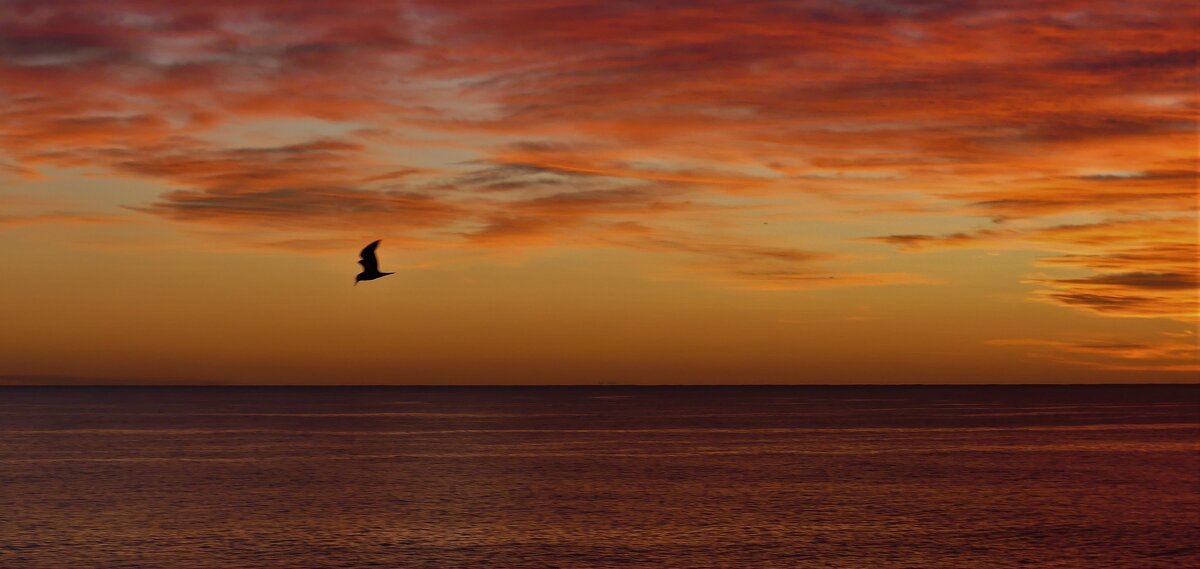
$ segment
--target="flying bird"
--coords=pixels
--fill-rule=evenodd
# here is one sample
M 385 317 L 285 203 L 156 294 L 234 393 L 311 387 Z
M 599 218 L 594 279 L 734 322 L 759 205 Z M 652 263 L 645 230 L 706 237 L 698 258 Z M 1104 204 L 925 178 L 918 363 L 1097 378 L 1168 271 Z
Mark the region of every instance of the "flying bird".
M 378 262 L 375 251 L 381 240 L 376 240 L 365 247 L 360 254 L 361 259 L 357 262 L 363 267 L 363 271 L 356 275 L 355 282 L 355 286 L 360 281 L 372 280 L 395 273 L 390 272 L 380 272 L 378 268 Z

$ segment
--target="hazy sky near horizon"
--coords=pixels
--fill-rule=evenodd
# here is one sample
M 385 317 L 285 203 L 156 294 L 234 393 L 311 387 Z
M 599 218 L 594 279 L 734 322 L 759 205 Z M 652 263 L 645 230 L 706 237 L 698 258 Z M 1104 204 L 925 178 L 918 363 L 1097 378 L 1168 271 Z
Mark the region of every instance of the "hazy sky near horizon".
M 1185 1 L 698 1 L 516 0 L 510 2 L 223 0 L 190 3 L 161 0 L 0 1 L 0 383 L 77 382 L 352 383 L 949 383 L 1188 381 L 1200 367 L 1197 343 L 1197 36 L 1200 8 Z M 386 278 L 352 287 L 358 250 L 376 238 Z

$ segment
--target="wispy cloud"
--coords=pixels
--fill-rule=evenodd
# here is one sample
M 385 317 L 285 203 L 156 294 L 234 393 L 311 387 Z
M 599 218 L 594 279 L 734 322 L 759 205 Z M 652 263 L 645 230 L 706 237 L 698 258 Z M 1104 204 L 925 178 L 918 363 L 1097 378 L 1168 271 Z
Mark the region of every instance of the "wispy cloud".
M 626 246 L 645 251 L 682 255 L 690 259 L 686 264 L 692 271 L 740 288 L 777 291 L 798 290 L 846 286 L 871 286 L 905 284 L 932 284 L 933 280 L 908 273 L 875 273 L 859 272 L 835 267 L 835 262 L 848 260 L 829 253 L 688 235 L 673 234 L 668 236 L 638 236 L 617 241 Z
M 360 227 L 365 224 L 410 227 L 428 227 L 448 224 L 459 218 L 460 208 L 432 196 L 404 188 L 401 180 L 414 170 L 382 170 L 365 159 L 361 145 L 339 140 L 325 139 L 275 147 L 216 149 L 195 145 L 143 148 L 136 152 L 121 150 L 102 152 L 113 168 L 135 175 L 161 179 L 169 184 L 187 187 L 164 194 L 158 202 L 137 210 L 185 221 L 200 221 L 226 224 L 299 226 L 315 228 Z
M 1075 0 L 1007 3 L 1004 9 L 972 2 L 613 2 L 586 0 L 485 3 L 373 0 L 344 4 L 263 0 L 186 5 L 142 0 L 82 0 L 65 4 L 18 0 L 0 4 L 0 147 L 5 171 L 26 175 L 62 166 L 157 181 L 167 189 L 156 201 L 129 205 L 173 221 L 281 231 L 312 228 L 323 242 L 368 228 L 413 233 L 465 247 L 522 247 L 561 243 L 607 247 L 636 228 L 647 252 L 681 240 L 658 227 L 697 227 L 697 216 L 732 218 L 751 211 L 711 197 L 821 201 L 829 215 L 863 216 L 889 210 L 1034 222 L 1040 231 L 997 226 L 943 234 L 906 233 L 873 238 L 908 251 L 967 246 L 1043 246 L 1060 255 L 1044 262 L 1092 269 L 1097 277 L 1046 277 L 1047 300 L 1117 315 L 1116 296 L 1145 297 L 1146 288 L 1100 284 L 1112 274 L 1195 274 L 1147 259 L 1192 245 L 1188 238 L 1146 245 L 1136 236 L 1103 246 L 1041 220 L 1066 213 L 1118 220 L 1142 214 L 1171 219 L 1195 210 L 1195 13 L 1167 0 L 1103 5 Z M 693 232 L 676 251 L 716 247 L 703 255 L 742 280 L 777 283 L 872 281 L 776 266 L 771 254 L 741 257 Z M 250 144 L 228 129 L 267 120 L 315 121 L 332 134 Z M 434 159 L 367 131 L 454 147 L 466 160 Z M 744 235 L 729 240 L 765 250 L 790 250 L 789 238 Z M 303 243 L 282 233 L 270 242 Z M 1149 313 L 1140 300 L 1129 313 Z M 888 273 L 873 281 L 904 280 Z
M 897 234 L 863 238 L 864 241 L 872 241 L 894 245 L 904 250 L 911 251 L 960 247 L 980 246 L 984 247 L 995 246 L 1008 240 L 1018 239 L 1023 236 L 1022 232 L 1014 230 L 994 229 L 980 229 L 969 232 L 957 232 L 938 235 L 922 234 Z
M 324 2 L 293 3 L 265 0 L 183 7 L 137 0 L 71 2 L 69 6 L 26 1 L 6 2 L 0 27 L 0 80 L 6 87 L 1 143 L 26 161 L 75 147 L 143 142 L 252 117 L 301 117 L 385 127 L 413 126 L 447 132 L 491 133 L 607 147 L 627 156 L 683 158 L 698 163 L 692 172 L 615 166 L 617 156 L 572 155 L 564 167 L 642 178 L 713 181 L 713 174 L 771 162 L 806 169 L 877 170 L 882 164 L 910 178 L 958 177 L 980 168 L 1052 166 L 1028 150 L 1073 149 L 1123 141 L 1136 144 L 1191 136 L 1187 103 L 1195 100 L 1191 74 L 1193 17 L 1165 2 L 1099 6 L 1067 0 L 1010 5 L 1005 11 L 974 4 L 887 3 L 887 9 L 860 2 L 699 2 L 614 5 L 596 0 L 491 4 L 366 1 L 332 10 Z M 1004 215 L 1066 207 L 1067 197 L 1023 198 L 1000 192 L 975 196 L 980 208 Z M 1152 153 L 1123 154 L 1121 169 L 1155 169 Z M 1181 101 L 1177 107 L 1146 105 L 1147 97 Z M 733 183 L 754 182 L 754 176 L 724 175 Z
M 1117 340 L 1087 339 L 1076 340 L 1012 339 L 993 340 L 990 344 L 1005 346 L 1020 346 L 1033 348 L 1035 356 L 1065 363 L 1112 371 L 1165 371 L 1188 372 L 1200 371 L 1200 344 L 1190 331 L 1181 338 L 1165 337 L 1154 341 L 1126 342 Z
M 125 221 L 122 217 L 109 214 L 96 214 L 65 212 L 50 212 L 25 215 L 0 215 L 0 226 L 19 226 L 53 224 L 81 224 L 85 225 L 100 224 L 110 224 Z
M 1044 287 L 1035 292 L 1038 298 L 1057 304 L 1108 316 L 1152 317 L 1191 320 L 1200 317 L 1200 300 L 1195 292 L 1200 289 L 1200 245 L 1196 231 L 1197 221 L 1193 216 L 1167 218 L 1147 217 L 1108 220 L 1098 223 L 1059 225 L 1019 230 L 985 228 L 972 231 L 938 235 L 891 235 L 866 239 L 895 245 L 907 251 L 963 247 L 1018 248 L 1052 251 L 1060 254 L 1040 258 L 1037 264 L 1050 267 L 1086 269 L 1094 273 L 1081 277 L 1059 277 L 1040 275 L 1026 280 Z
M 1196 295 L 1200 287 L 1200 281 L 1195 272 L 1181 273 L 1126 272 L 1122 273 L 1106 273 L 1083 278 L 1041 278 L 1028 281 L 1047 287 L 1034 293 L 1055 304 L 1081 309 L 1108 316 L 1163 318 L 1194 320 L 1200 318 L 1200 298 Z

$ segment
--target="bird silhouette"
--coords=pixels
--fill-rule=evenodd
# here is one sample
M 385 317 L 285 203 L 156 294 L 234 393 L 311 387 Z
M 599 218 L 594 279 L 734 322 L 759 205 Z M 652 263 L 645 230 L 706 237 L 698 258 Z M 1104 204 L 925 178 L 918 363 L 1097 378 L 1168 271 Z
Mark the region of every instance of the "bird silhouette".
M 357 262 L 363 267 L 363 271 L 356 275 L 355 282 L 355 286 L 360 281 L 374 280 L 395 273 L 389 272 L 380 272 L 378 268 L 378 262 L 375 251 L 381 240 L 376 240 L 365 247 L 360 254 L 361 259 Z

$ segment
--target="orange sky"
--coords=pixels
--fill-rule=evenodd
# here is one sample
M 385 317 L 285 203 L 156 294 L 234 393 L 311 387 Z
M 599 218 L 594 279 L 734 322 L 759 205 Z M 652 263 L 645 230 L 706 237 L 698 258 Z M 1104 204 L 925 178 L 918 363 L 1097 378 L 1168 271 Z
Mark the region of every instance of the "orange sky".
M 628 2 L 589 0 L 387 2 L 95 0 L 66 3 L 16 0 L 0 6 L 0 383 L 943 383 L 1191 381 L 1200 364 L 1198 347 L 1197 142 L 1199 9 L 1191 2 L 750 1 Z M 352 287 L 358 249 L 375 238 L 387 278 Z

